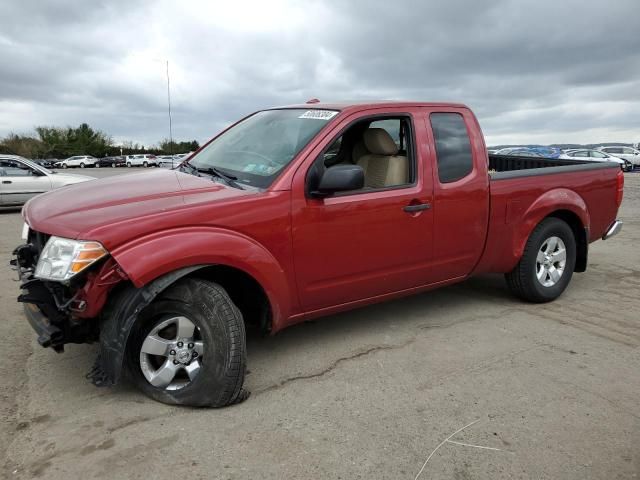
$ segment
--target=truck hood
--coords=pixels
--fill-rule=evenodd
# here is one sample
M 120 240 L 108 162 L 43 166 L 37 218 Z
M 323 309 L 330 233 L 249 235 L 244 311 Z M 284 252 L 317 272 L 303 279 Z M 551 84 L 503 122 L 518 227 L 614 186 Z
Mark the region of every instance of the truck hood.
M 199 177 L 173 170 L 156 169 L 135 174 L 120 175 L 88 182 L 79 183 L 51 191 L 33 198 L 25 206 L 23 212 L 26 221 L 33 230 L 67 238 L 79 238 L 105 241 L 91 235 L 98 231 L 105 232 L 104 227 L 115 227 L 130 223 L 134 220 L 156 221 L 177 210 L 183 210 L 191 206 L 203 203 L 219 202 L 257 193 L 252 190 L 242 190 L 229 187 L 213 181 L 208 177 Z M 109 247 L 107 238 L 105 247 Z

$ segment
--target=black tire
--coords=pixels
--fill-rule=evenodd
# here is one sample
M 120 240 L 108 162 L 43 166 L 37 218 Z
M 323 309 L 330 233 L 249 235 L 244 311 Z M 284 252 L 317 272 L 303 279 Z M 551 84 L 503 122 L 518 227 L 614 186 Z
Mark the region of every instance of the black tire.
M 80 168 L 85 168 L 85 164 L 81 162 L 80 164 Z
M 115 167 L 117 166 L 115 162 L 111 164 L 112 169 L 113 168 L 117 168 Z
M 166 404 L 202 407 L 220 407 L 240 402 L 248 397 L 248 393 L 242 389 L 246 365 L 246 345 L 244 321 L 241 314 L 222 287 L 212 282 L 196 279 L 184 279 L 169 288 L 144 311 L 131 333 L 126 354 L 128 371 L 136 386 L 149 397 Z M 153 328 L 170 316 L 186 316 L 199 330 L 199 334 L 205 348 L 200 358 L 201 364 L 200 371 L 194 379 L 181 388 L 173 390 L 152 386 L 146 379 L 140 367 L 140 349 L 146 337 Z
M 143 162 L 143 167 L 146 168 L 148 168 L 148 162 L 146 161 Z
M 133 167 L 132 166 L 131 162 L 127 162 L 126 166 L 129 168 Z
M 96 162 L 95 164 L 95 168 L 100 168 L 100 164 Z
M 544 220 L 533 230 L 527 242 L 522 256 L 516 267 L 510 272 L 505 275 L 508 287 L 514 295 L 526 301 L 537 303 L 549 302 L 560 296 L 569 284 L 574 271 L 576 259 L 576 241 L 572 230 L 567 223 L 557 218 L 550 217 Z M 537 256 L 544 243 L 551 237 L 559 237 L 564 243 L 566 251 L 566 261 L 563 272 L 559 280 L 552 286 L 545 286 L 537 279 Z

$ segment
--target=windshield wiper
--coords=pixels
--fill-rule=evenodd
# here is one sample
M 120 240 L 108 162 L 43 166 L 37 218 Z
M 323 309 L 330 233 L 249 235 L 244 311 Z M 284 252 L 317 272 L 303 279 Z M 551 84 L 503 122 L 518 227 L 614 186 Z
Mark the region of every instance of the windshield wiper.
M 187 166 L 192 173 L 197 173 L 198 171 L 198 169 L 187 162 L 186 163 L 182 162 L 184 163 L 179 164 L 177 168 L 182 169 L 186 168 Z
M 235 181 L 239 178 L 214 167 L 207 167 L 205 168 L 196 168 L 198 172 L 207 174 L 223 179 L 229 186 L 243 190 L 245 189 Z M 190 165 L 193 168 L 195 168 Z

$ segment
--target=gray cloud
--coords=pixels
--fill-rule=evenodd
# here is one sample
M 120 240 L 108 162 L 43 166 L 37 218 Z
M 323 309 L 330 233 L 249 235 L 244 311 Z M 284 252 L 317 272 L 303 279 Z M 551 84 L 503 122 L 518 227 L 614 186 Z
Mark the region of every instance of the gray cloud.
M 603 3 L 575 1 L 450 1 L 440 4 L 415 0 L 391 3 L 383 0 L 285 2 L 237 2 L 227 5 L 211 2 L 81 2 L 80 1 L 4 2 L 0 7 L 0 65 L 0 134 L 28 131 L 35 125 L 89 123 L 121 139 L 132 139 L 149 145 L 167 136 L 165 58 L 170 60 L 175 138 L 205 140 L 236 118 L 259 108 L 303 101 L 313 96 L 325 100 L 371 98 L 445 100 L 468 103 L 476 112 L 489 142 L 640 141 L 640 37 L 637 33 L 640 5 L 636 0 Z

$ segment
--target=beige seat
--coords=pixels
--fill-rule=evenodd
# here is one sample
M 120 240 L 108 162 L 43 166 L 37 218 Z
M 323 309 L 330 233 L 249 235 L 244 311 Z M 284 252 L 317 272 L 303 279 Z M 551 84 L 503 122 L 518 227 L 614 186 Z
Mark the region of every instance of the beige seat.
M 363 140 L 358 140 L 354 145 L 352 149 L 352 162 L 357 165 L 359 161 L 363 156 L 370 154 L 370 153 L 365 146 Z
M 407 157 L 397 155 L 398 151 L 398 147 L 386 130 L 379 128 L 369 128 L 364 133 L 363 138 L 365 147 L 370 153 L 364 155 L 357 159 L 356 163 L 363 168 L 365 177 L 365 187 L 374 188 L 380 188 L 404 184 L 408 183 L 408 176 L 409 170 Z

